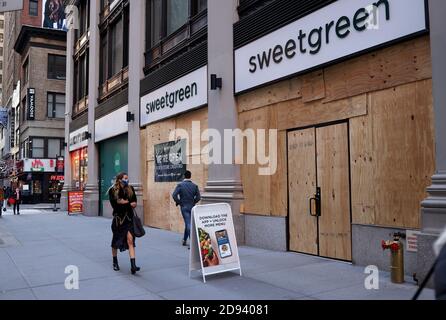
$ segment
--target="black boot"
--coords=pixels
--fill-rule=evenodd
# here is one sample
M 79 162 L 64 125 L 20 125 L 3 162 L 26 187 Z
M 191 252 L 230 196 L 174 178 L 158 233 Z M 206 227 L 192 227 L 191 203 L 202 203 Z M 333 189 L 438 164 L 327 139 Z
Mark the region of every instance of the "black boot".
M 113 267 L 114 271 L 118 271 L 120 270 L 117 257 L 113 257 Z
M 135 258 L 131 258 L 130 260 L 131 264 L 131 273 L 134 274 L 138 271 L 140 271 L 140 268 L 136 266 Z

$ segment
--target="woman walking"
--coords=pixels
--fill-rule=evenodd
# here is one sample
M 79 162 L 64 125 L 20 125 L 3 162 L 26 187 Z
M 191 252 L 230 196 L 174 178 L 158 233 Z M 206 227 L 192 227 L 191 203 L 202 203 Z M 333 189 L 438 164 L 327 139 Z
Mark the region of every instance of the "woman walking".
M 113 267 L 116 272 L 120 270 L 117 257 L 118 248 L 121 252 L 129 250 L 131 266 L 131 273 L 134 274 L 141 269 L 135 265 L 135 239 L 133 227 L 133 219 L 134 213 L 133 209 L 137 206 L 137 198 L 133 187 L 129 185 L 128 175 L 124 172 L 117 175 L 115 183 L 108 191 L 110 202 L 113 208 L 113 217 L 111 229 L 113 233 L 112 244 L 111 242 L 113 261 Z

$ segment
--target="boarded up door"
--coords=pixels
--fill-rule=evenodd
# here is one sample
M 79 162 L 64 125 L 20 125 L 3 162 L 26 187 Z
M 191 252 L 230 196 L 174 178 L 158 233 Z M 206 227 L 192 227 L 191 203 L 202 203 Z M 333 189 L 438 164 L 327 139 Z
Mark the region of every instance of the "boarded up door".
M 309 214 L 309 200 L 314 194 L 316 187 L 316 176 L 315 127 L 303 130 L 296 131 L 288 133 L 288 139 L 289 195 L 289 214 L 290 250 L 318 255 L 318 243 L 317 218 Z
M 321 215 L 319 218 L 319 251 L 321 256 L 344 260 L 351 260 L 351 226 L 350 203 L 349 170 L 348 137 L 348 132 L 347 123 L 323 127 L 316 129 L 317 145 L 317 177 L 318 185 L 321 189 Z
M 351 261 L 351 226 L 349 172 L 348 128 L 346 123 L 334 125 L 294 131 L 288 134 L 289 209 L 289 218 L 290 250 L 332 258 Z M 316 187 L 320 187 L 320 216 L 311 216 L 310 211 L 310 198 L 315 197 Z

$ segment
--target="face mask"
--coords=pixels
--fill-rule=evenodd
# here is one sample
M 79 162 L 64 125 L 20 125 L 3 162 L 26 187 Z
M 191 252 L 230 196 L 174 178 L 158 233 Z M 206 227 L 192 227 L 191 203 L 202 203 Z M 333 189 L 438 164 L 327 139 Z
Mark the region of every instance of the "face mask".
M 129 180 L 122 180 L 122 183 L 125 185 L 123 186 L 127 186 L 129 182 Z

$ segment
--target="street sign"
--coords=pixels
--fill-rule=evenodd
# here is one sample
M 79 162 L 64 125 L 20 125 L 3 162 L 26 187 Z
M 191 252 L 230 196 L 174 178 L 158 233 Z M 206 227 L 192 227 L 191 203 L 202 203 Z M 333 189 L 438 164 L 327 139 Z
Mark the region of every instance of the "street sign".
M 5 12 L 9 11 L 22 10 L 23 8 L 23 0 L 0 0 L 0 12 Z

